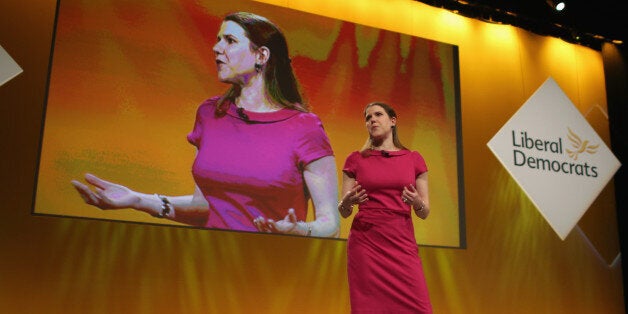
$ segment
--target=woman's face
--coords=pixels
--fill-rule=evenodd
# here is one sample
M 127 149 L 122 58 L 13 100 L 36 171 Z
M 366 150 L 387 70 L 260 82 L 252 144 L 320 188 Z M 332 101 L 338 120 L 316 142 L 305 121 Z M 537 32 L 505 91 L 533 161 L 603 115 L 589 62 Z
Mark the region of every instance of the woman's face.
M 256 59 L 256 54 L 251 48 L 251 43 L 244 30 L 240 25 L 232 21 L 224 21 L 221 26 L 217 38 L 217 42 L 213 48 L 216 58 L 218 79 L 222 82 L 240 84 L 246 82 L 248 78 L 256 73 L 255 67 Z
M 372 138 L 384 138 L 392 133 L 392 128 L 396 123 L 396 118 L 390 118 L 386 111 L 381 106 L 377 105 L 373 105 L 366 108 L 365 118 L 366 126 L 369 133 Z

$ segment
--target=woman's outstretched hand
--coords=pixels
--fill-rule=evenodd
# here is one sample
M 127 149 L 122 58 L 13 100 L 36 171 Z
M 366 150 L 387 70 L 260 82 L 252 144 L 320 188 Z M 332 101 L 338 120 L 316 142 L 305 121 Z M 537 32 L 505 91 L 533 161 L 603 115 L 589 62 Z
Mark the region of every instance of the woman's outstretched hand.
M 72 184 L 86 203 L 97 207 L 101 209 L 112 209 L 131 208 L 139 203 L 140 197 L 135 192 L 124 186 L 101 179 L 91 174 L 85 174 L 85 180 L 89 185 L 84 184 L 76 180 L 72 180 Z
M 254 218 L 253 222 L 257 228 L 261 232 L 271 233 L 292 234 L 297 234 L 298 221 L 294 209 L 288 209 L 288 213 L 283 220 L 275 221 L 272 219 L 267 219 L 263 217 Z

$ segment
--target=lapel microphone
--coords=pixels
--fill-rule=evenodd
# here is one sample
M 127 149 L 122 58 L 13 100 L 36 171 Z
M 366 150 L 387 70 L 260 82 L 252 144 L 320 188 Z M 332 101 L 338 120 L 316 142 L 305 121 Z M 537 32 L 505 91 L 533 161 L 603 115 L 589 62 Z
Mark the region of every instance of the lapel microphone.
M 391 156 L 389 152 L 382 150 L 381 153 L 383 156 L 387 158 Z

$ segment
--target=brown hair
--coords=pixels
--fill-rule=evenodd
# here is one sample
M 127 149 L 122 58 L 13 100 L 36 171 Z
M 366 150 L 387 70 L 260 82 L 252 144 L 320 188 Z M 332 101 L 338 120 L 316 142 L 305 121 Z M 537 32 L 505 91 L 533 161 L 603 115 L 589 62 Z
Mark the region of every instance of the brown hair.
M 365 107 L 364 112 L 364 116 L 366 116 L 366 112 L 370 107 L 375 106 L 379 106 L 384 109 L 389 118 L 397 118 L 397 115 L 394 109 L 389 105 L 385 103 L 381 102 L 371 102 Z M 392 127 L 393 139 L 393 143 L 396 148 L 403 149 L 407 149 L 400 141 L 398 136 L 397 129 L 396 125 Z M 359 150 L 364 156 L 372 146 L 372 139 L 369 135 L 364 146 Z
M 251 49 L 253 50 L 263 46 L 268 48 L 270 52 L 270 56 L 265 68 L 264 77 L 266 90 L 273 100 L 285 107 L 307 112 L 309 111 L 308 106 L 304 104 L 299 87 L 299 85 L 292 68 L 287 43 L 283 34 L 277 26 L 264 17 L 252 13 L 244 12 L 236 12 L 226 16 L 222 21 L 231 21 L 236 23 L 244 29 L 246 35 L 251 42 Z M 240 86 L 234 85 L 220 98 L 217 105 L 216 112 L 216 116 L 223 116 L 226 112 L 227 100 L 234 102 L 236 98 L 240 95 Z

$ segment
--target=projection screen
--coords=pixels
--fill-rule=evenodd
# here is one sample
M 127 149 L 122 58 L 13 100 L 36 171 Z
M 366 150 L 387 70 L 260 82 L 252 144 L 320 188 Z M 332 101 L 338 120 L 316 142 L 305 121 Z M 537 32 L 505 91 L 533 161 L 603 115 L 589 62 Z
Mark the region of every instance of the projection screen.
M 84 174 L 90 173 L 142 193 L 175 196 L 192 195 L 196 184 L 191 172 L 197 149 L 185 138 L 193 129 L 198 106 L 208 98 L 223 95 L 230 85 L 218 80 L 213 47 L 224 16 L 231 12 L 246 11 L 266 17 L 280 28 L 287 40 L 291 62 L 306 103 L 320 120 L 327 135 L 335 158 L 339 183 L 345 158 L 363 145 L 367 137 L 363 114 L 364 107 L 370 102 L 380 101 L 390 104 L 398 111 L 400 140 L 410 149 L 420 151 L 429 168 L 430 218 L 424 221 L 414 217 L 416 241 L 421 245 L 461 248 L 466 247 L 458 61 L 458 48 L 453 45 L 250 1 L 91 1 L 59 0 L 51 63 L 33 213 L 40 215 L 162 225 L 166 227 L 200 227 L 158 218 L 132 209 L 102 210 L 86 204 L 71 184 L 72 180 L 84 181 Z M 330 239 L 343 240 L 347 238 L 352 220 L 341 219 L 339 235 Z M 312 200 L 307 203 L 306 221 L 315 220 Z M 241 154 L 273 155 L 273 151 L 258 150 Z M 227 228 L 208 228 L 208 232 L 233 231 Z M 225 152 L 223 159 L 234 158 Z

